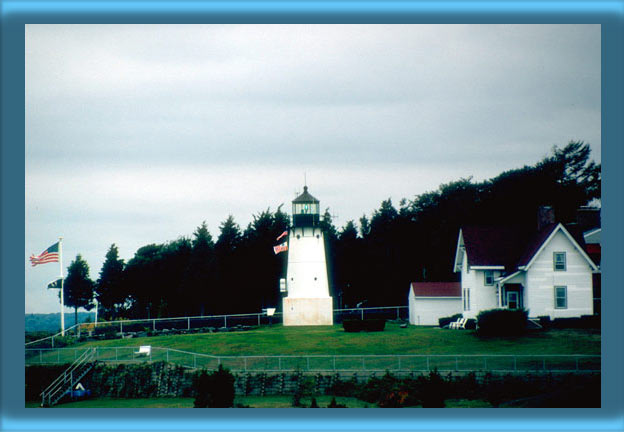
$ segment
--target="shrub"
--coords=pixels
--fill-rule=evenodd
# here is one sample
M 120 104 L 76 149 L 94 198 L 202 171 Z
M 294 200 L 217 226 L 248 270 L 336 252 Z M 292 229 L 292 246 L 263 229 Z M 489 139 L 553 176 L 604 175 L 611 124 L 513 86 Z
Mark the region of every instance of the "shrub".
M 358 319 L 344 319 L 342 323 L 343 327 L 346 332 L 358 332 L 362 330 L 362 321 Z
M 385 328 L 385 319 L 365 319 L 363 322 L 363 330 L 371 332 L 376 331 L 383 331 Z
M 219 369 L 209 374 L 205 370 L 200 374 L 197 380 L 196 393 L 194 404 L 194 408 L 202 408 L 206 407 L 215 408 L 225 408 L 233 406 L 235 393 L 234 385 L 235 379 L 231 372 L 219 365 Z
M 332 386 L 327 389 L 326 393 L 329 394 L 339 396 L 352 396 L 356 394 L 360 391 L 360 385 L 354 377 L 350 380 L 346 381 L 341 380 L 337 380 Z
M 436 370 L 429 372 L 429 376 L 424 380 L 421 390 L 421 401 L 423 408 L 441 408 L 445 407 L 445 401 L 448 391 L 448 384 Z
M 462 314 L 460 313 L 447 317 L 439 318 L 438 323 L 439 321 L 439 328 L 443 328 L 452 322 L 456 321 L 461 318 L 462 318 Z
M 524 310 L 498 309 L 491 309 L 479 313 L 477 317 L 477 333 L 481 336 L 517 336 L 522 334 L 526 331 L 527 323 L 527 312 Z
M 398 380 L 388 372 L 382 377 L 378 378 L 373 376 L 368 381 L 361 389 L 357 395 L 357 398 L 372 403 L 387 400 L 390 393 L 398 391 Z
M 600 329 L 601 325 L 600 315 L 584 315 L 584 316 L 572 318 L 556 318 L 550 322 L 550 327 L 560 329 Z
M 363 320 L 357 319 L 346 319 L 342 322 L 344 330 L 347 332 L 372 331 L 383 331 L 385 327 L 385 319 L 377 318 L 373 319 L 367 319 Z
M 338 404 L 336 401 L 335 397 L 332 397 L 332 399 L 329 405 L 328 404 L 328 408 L 346 408 L 346 405 L 342 404 Z
M 113 325 L 102 325 L 97 327 L 94 331 L 95 336 L 96 335 L 100 335 L 105 339 L 115 339 L 118 331 L 120 327 Z
M 467 330 L 475 330 L 477 326 L 477 322 L 476 319 L 467 319 L 464 328 Z

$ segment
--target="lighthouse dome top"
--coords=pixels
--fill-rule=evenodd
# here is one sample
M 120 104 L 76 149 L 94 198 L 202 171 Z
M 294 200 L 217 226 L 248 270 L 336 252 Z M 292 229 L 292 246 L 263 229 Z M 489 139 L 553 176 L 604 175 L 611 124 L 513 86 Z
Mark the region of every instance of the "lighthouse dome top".
M 319 200 L 312 196 L 308 191 L 308 190 L 307 186 L 304 186 L 304 192 L 293 200 L 292 203 L 319 203 Z

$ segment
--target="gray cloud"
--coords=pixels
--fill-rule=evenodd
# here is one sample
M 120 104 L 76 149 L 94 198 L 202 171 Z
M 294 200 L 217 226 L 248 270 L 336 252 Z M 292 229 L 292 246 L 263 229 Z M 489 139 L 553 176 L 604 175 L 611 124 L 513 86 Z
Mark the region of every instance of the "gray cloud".
M 80 251 L 91 265 L 91 275 L 96 278 L 107 249 L 114 241 L 127 259 L 142 245 L 188 235 L 205 219 L 216 238 L 219 224 L 231 213 L 244 228 L 255 212 L 291 200 L 307 172 L 311 190 L 340 217 L 338 225 L 376 209 L 384 198 L 409 198 L 460 177 L 488 178 L 508 169 L 537 162 L 555 146 L 577 138 L 591 143 L 595 160 L 600 161 L 600 25 L 294 25 L 290 26 L 248 25 L 137 26 L 129 25 L 28 25 L 26 31 L 26 255 L 45 249 L 60 234 L 67 238 L 66 265 Z M 26 267 L 26 311 L 53 311 L 55 298 L 39 295 L 51 269 Z

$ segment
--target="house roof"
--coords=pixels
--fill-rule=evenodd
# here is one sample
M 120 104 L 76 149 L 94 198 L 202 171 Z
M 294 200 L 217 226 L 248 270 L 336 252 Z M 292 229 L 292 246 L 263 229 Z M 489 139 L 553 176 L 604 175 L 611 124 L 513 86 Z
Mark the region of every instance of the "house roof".
M 468 226 L 462 228 L 463 239 L 469 266 L 499 266 L 512 267 L 518 261 L 518 249 L 524 249 L 523 245 L 526 243 L 526 233 L 518 227 L 508 226 L 492 226 L 488 227 L 480 226 Z
M 310 194 L 309 195 L 307 186 L 304 186 L 304 192 L 293 200 L 292 203 L 319 203 L 319 200 L 314 197 Z
M 411 282 L 411 289 L 415 297 L 461 297 L 461 286 L 460 282 Z
M 527 266 L 560 224 L 553 223 L 545 226 L 540 230 L 531 233 L 517 227 L 508 226 L 490 227 L 474 227 L 468 226 L 461 229 L 469 266 L 504 266 L 507 272 L 512 272 L 523 266 Z M 582 233 L 573 227 L 565 227 L 561 225 L 570 235 L 581 249 L 585 248 L 585 244 Z

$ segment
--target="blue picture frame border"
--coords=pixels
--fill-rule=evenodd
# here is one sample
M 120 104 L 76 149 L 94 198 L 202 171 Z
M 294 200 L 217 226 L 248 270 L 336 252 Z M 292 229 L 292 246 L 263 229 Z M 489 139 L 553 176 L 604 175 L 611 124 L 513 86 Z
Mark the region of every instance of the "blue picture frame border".
M 624 176 L 622 168 L 624 164 L 624 88 L 622 84 L 624 73 L 624 1 L 391 1 L 387 2 L 373 1 L 235 1 L 231 2 L 167 1 L 1 1 L 2 37 L 1 43 L 0 208 L 0 430 L 267 430 L 345 430 L 349 431 L 400 430 L 624 430 L 624 387 L 623 324 L 624 288 L 616 270 L 622 267 L 624 236 Z M 387 23 L 592 23 L 601 25 L 602 45 L 602 153 L 603 178 L 602 223 L 606 233 L 603 238 L 603 284 L 602 409 L 447 409 L 443 410 L 413 409 L 394 410 L 362 409 L 310 411 L 300 409 L 212 410 L 105 409 L 41 410 L 24 408 L 23 305 L 24 268 L 22 248 L 24 236 L 24 25 L 38 23 Z

